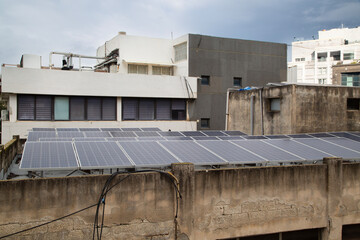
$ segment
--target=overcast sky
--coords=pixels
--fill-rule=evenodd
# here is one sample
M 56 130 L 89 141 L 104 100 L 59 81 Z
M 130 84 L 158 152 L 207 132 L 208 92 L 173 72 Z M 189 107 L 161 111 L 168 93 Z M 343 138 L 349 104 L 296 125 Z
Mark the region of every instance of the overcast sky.
M 86 55 L 95 55 L 97 47 L 113 37 L 120 31 L 125 31 L 129 35 L 135 35 L 164 38 L 171 38 L 171 32 L 175 38 L 188 33 L 225 37 L 276 42 L 291 44 L 294 38 L 311 39 L 314 35 L 317 39 L 317 31 L 324 29 L 339 28 L 342 24 L 346 27 L 355 27 L 360 26 L 360 0 L 150 0 L 95 0 L 0 0 L 0 63 L 18 64 L 23 53 L 41 55 L 43 65 L 48 65 L 48 52 L 55 51 L 71 52 Z

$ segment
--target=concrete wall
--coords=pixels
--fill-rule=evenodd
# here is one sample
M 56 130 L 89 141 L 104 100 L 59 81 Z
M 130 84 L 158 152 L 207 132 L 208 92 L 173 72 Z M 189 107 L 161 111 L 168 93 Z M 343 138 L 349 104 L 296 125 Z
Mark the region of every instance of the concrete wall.
M 324 86 L 315 86 L 287 85 L 279 87 L 268 87 L 261 90 L 256 88 L 256 90 L 231 92 L 229 98 L 229 107 L 228 130 L 239 130 L 251 135 L 251 96 L 254 96 L 254 135 L 288 134 L 317 132 L 356 131 L 360 130 L 360 110 L 347 110 L 347 98 L 360 98 L 360 88 Z M 280 111 L 269 111 L 270 101 L 273 98 L 280 98 Z M 262 100 L 263 114 L 261 114 L 261 103 L 260 96 L 262 90 Z
M 360 71 L 360 65 L 359 63 L 357 64 L 352 64 L 336 65 L 332 66 L 333 71 L 332 80 L 333 80 L 332 84 L 337 85 L 341 85 L 342 83 L 342 79 L 341 74 L 344 73 L 359 73 Z
M 193 164 L 177 164 L 172 166 L 172 171 L 179 180 L 182 197 L 178 214 L 177 239 L 219 239 L 315 228 L 322 229 L 322 240 L 336 240 L 341 239 L 342 224 L 360 224 L 360 163 L 345 163 L 338 159 L 326 159 L 324 164 L 280 167 L 263 167 L 194 171 Z M 70 213 L 95 203 L 108 176 L 86 176 L 84 177 L 75 177 L 23 180 L 0 181 L 0 236 L 24 229 Z M 168 179 L 157 173 L 135 174 L 116 186 L 109 194 L 106 201 L 104 239 L 175 239 L 174 211 L 175 207 L 175 194 L 174 189 Z M 87 239 L 91 238 L 95 209 L 93 208 L 74 216 L 19 235 L 28 239 Z M 8 239 L 19 239 L 15 237 Z
M 224 129 L 225 125 L 226 93 L 227 89 L 233 87 L 233 77 L 242 77 L 242 87 L 251 86 L 262 86 L 269 82 L 279 82 L 286 81 L 287 76 L 286 61 L 286 50 L 287 48 L 285 44 L 262 42 L 235 39 L 231 39 L 189 34 L 189 76 L 198 77 L 202 75 L 210 76 L 210 86 L 202 85 L 198 81 L 198 98 L 196 102 L 196 108 L 193 119 L 210 118 L 210 129 Z

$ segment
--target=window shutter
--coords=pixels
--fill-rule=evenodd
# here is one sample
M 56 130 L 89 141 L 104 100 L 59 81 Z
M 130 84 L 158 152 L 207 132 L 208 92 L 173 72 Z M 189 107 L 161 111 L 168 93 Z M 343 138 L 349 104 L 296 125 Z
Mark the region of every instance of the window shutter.
M 70 102 L 70 119 L 73 120 L 85 120 L 85 98 L 83 97 L 71 97 Z
M 36 115 L 36 120 L 51 120 L 52 118 L 52 98 L 49 96 L 36 96 L 36 112 L 35 117 Z
M 154 118 L 154 100 L 152 99 L 140 99 L 139 104 L 139 120 L 153 120 Z
M 35 97 L 31 95 L 18 95 L 18 120 L 34 120 L 35 102 Z
M 122 119 L 125 120 L 136 120 L 137 118 L 138 104 L 138 100 L 136 99 L 127 98 L 123 98 L 122 101 L 122 108 L 123 114 Z
M 172 102 L 172 110 L 185 110 L 186 108 L 185 100 L 183 99 L 173 99 Z
M 101 120 L 101 98 L 97 97 L 92 97 L 87 99 L 87 120 Z
M 156 104 L 156 119 L 161 120 L 170 120 L 171 118 L 171 103 L 170 99 L 157 99 Z
M 116 120 L 116 98 L 103 98 L 102 109 L 102 120 Z

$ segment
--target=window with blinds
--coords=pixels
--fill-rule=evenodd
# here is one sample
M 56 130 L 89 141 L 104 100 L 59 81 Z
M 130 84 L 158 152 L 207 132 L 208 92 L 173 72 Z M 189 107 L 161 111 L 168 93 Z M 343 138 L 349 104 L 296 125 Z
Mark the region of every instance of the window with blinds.
M 172 67 L 167 67 L 157 66 L 153 66 L 152 69 L 152 74 L 155 75 L 173 75 L 173 74 L 172 71 L 173 73 Z
M 133 74 L 148 74 L 148 66 L 146 65 L 129 64 L 128 64 L 128 73 Z
M 122 98 L 122 120 L 186 120 L 186 99 L 159 99 L 137 98 Z
M 88 120 L 95 121 L 116 121 L 116 98 L 112 97 L 94 97 L 56 96 L 34 95 L 18 95 L 18 113 L 17 111 L 18 120 L 28 120 L 51 121 L 56 120 L 65 121 L 69 120 L 74 121 L 84 121 Z

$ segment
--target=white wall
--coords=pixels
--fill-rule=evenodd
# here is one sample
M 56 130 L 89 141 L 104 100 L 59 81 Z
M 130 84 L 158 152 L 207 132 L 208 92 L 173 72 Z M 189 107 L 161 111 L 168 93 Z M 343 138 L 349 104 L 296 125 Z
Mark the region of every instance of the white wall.
M 58 95 L 63 95 L 102 96 L 142 97 L 165 98 L 187 98 L 189 97 L 185 82 L 183 77 L 175 76 L 142 75 L 134 74 L 109 73 L 68 71 L 44 69 L 30 69 L 2 67 L 2 93 L 9 93 L 35 94 Z M 186 77 L 194 93 L 194 98 L 197 98 L 197 79 L 192 77 Z

